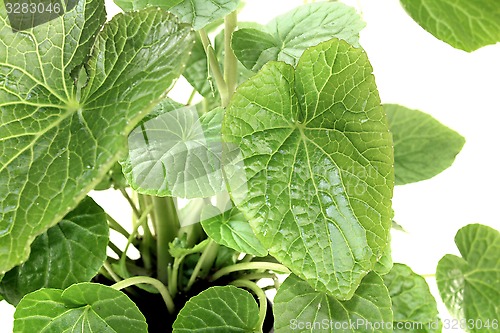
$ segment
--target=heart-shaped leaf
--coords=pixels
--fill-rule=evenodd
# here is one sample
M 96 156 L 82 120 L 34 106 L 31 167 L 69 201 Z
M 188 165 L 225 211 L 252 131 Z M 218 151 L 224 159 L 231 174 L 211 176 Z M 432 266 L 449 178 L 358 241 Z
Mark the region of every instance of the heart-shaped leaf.
M 304 332 L 354 332 L 387 333 L 392 332 L 392 314 L 390 297 L 381 277 L 373 272 L 365 277 L 351 299 L 347 301 L 340 301 L 333 297 L 315 290 L 306 282 L 293 275 L 289 276 L 279 288 L 274 301 L 275 333 L 286 333 L 295 331 Z
M 117 15 L 102 28 L 105 17 L 103 0 L 80 1 L 74 9 L 47 24 L 40 25 L 25 33 L 14 33 L 7 22 L 3 0 L 0 1 L 0 107 L 2 119 L 0 129 L 0 274 L 27 259 L 31 242 L 40 234 L 58 222 L 85 197 L 86 193 L 93 188 L 113 165 L 126 145 L 126 136 L 179 76 L 193 42 L 192 30 L 189 26 L 177 23 L 171 14 L 152 8 L 137 12 Z M 88 63 L 82 67 L 93 46 Z
M 411 332 L 434 333 L 441 332 L 442 324 L 438 316 L 437 305 L 435 300 L 430 291 L 425 279 L 421 276 L 413 272 L 408 266 L 401 264 L 394 264 L 392 270 L 387 274 L 383 276 L 384 282 L 388 289 L 392 304 L 392 308 L 394 319 L 394 332 Z
M 53 289 L 41 289 L 29 294 L 23 298 L 16 308 L 13 333 L 38 332 L 42 333 L 57 332 L 70 332 L 89 333 L 93 332 L 106 333 L 148 333 L 147 325 L 144 317 L 137 307 L 125 294 L 110 287 L 98 284 L 88 283 L 79 283 L 71 286 L 65 290 Z
M 436 279 L 441 297 L 451 314 L 456 318 L 465 321 L 467 330 L 473 333 L 477 332 L 488 333 L 498 332 L 500 313 L 500 232 L 490 227 L 478 224 L 472 224 L 464 227 L 457 232 L 455 242 L 460 252 L 462 257 L 448 254 L 441 259 L 437 267 Z
M 259 311 L 256 302 L 250 293 L 242 289 L 231 286 L 225 286 L 221 287 L 212 287 L 191 298 L 179 313 L 173 325 L 173 333 L 211 332 L 215 333 L 220 332 L 256 332 L 256 328 L 259 317 L 258 315 Z
M 231 176 L 228 181 L 232 198 L 238 208 L 245 214 L 257 236 L 269 253 L 291 269 L 295 274 L 309 282 L 314 289 L 328 293 L 341 299 L 350 299 L 362 279 L 382 256 L 388 240 L 392 214 L 391 203 L 393 184 L 393 162 L 392 143 L 372 72 L 371 66 L 364 51 L 336 38 L 305 51 L 296 68 L 281 62 L 270 63 L 238 88 L 226 112 L 222 130 L 225 141 L 234 143 L 241 149 L 247 182 L 236 184 Z
M 105 212 L 88 196 L 72 211 L 65 216 L 62 221 L 37 237 L 31 246 L 30 258 L 24 263 L 8 272 L 0 283 L 0 291 L 9 303 L 16 305 L 24 295 L 41 288 L 51 288 L 64 289 L 75 283 L 86 282 L 96 275 L 106 258 L 109 231 Z
M 343 39 L 352 45 L 358 46 L 359 32 L 364 28 L 365 24 L 353 8 L 338 2 L 321 2 L 304 5 L 276 18 L 261 28 L 243 28 L 233 33 L 232 44 L 235 54 L 242 64 L 253 71 L 257 71 L 268 62 L 275 60 L 283 61 L 295 66 L 305 50 L 310 47 L 333 38 Z
M 134 189 L 140 193 L 161 196 L 173 196 L 187 198 L 209 197 L 226 189 L 222 169 L 222 142 L 220 130 L 222 119 L 222 109 L 216 109 L 200 117 L 195 107 L 183 107 L 167 98 L 158 105 L 152 115 L 147 117 L 129 136 L 128 142 L 129 152 L 127 159 L 122 161 L 123 171 L 128 181 Z
M 267 255 L 267 251 L 256 237 L 248 222 L 240 211 L 234 207 L 222 213 L 217 207 L 211 206 L 206 206 L 202 213 L 202 220 L 204 216 L 213 216 L 202 221 L 202 226 L 208 236 L 218 243 L 231 248 L 237 251 L 262 257 Z
M 402 185 L 431 178 L 448 168 L 454 161 L 456 156 L 461 150 L 466 140 L 461 135 L 442 124 L 431 116 L 418 110 L 412 110 L 399 105 L 389 104 L 385 104 L 384 109 L 386 112 L 389 123 L 390 130 L 393 136 L 394 150 L 395 184 Z
M 437 38 L 447 43 L 456 48 L 470 52 L 489 44 L 494 44 L 500 41 L 500 7 L 497 0 L 484 0 L 480 1 L 460 0 L 435 0 L 431 1 L 423 0 L 400 0 L 406 11 L 419 25 Z

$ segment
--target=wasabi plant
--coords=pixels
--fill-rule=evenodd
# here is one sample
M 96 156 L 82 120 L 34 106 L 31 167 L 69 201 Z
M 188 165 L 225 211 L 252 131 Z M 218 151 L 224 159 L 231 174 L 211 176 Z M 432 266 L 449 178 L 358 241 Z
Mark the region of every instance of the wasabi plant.
M 302 5 L 264 25 L 238 21 L 239 0 L 114 0 L 124 10 L 107 23 L 104 0 L 45 1 L 25 0 L 0 0 L 0 296 L 16 307 L 14 332 L 270 332 L 347 332 L 440 332 L 443 325 L 426 281 L 404 264 L 392 263 L 390 242 L 393 214 L 391 203 L 394 186 L 425 180 L 448 168 L 465 143 L 464 138 L 423 112 L 401 106 L 381 103 L 369 59 L 359 43 L 359 34 L 365 24 L 356 10 L 339 2 L 317 2 Z M 500 285 L 500 232 L 482 225 L 469 225 L 459 231 L 455 241 L 463 257 L 447 255 L 438 263 L 436 278 L 441 296 L 461 327 L 471 332 L 498 332 Z M 454 47 L 469 51 L 500 40 L 500 4 L 494 2 L 401 0 L 406 10 L 423 28 Z M 91 190 L 114 190 L 124 196 L 131 208 L 131 229 L 116 221 L 88 195 Z M 194 88 L 189 101 L 179 101 L 170 91 L 181 74 Z M 265 290 L 276 289 L 275 299 L 267 300 Z M 121 236 L 127 246 L 116 245 Z M 110 228 L 119 236 L 109 238 Z

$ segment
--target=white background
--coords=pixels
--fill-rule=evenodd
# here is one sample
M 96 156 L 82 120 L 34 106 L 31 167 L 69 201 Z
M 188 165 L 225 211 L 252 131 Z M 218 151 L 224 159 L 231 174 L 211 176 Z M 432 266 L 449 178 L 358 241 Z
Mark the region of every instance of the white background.
M 499 162 L 497 129 L 500 123 L 499 90 L 500 66 L 500 44 L 483 48 L 471 54 L 457 50 L 438 40 L 418 26 L 404 11 L 397 0 L 346 0 L 345 2 L 360 10 L 368 26 L 361 32 L 361 44 L 365 49 L 373 66 L 381 98 L 383 103 L 396 103 L 427 112 L 465 137 L 468 141 L 452 167 L 433 179 L 396 188 L 393 203 L 397 220 L 408 232 L 393 232 L 393 261 L 406 263 L 419 274 L 434 274 L 439 259 L 446 253 L 459 254 L 453 240 L 458 229 L 470 223 L 482 223 L 500 230 L 500 219 L 498 215 L 500 179 L 498 175 Z M 296 0 L 248 0 L 245 8 L 239 16 L 240 21 L 254 21 L 266 23 L 275 16 L 285 12 L 304 2 Z M 11 333 L 13 309 L 2 301 L 0 307 L 0 333 Z M 93 196 L 118 218 L 124 213 L 122 204 L 102 193 Z M 434 279 L 429 278 L 428 282 L 438 301 L 442 318 L 449 318 L 445 308 L 440 301 Z M 116 12 L 116 7 L 107 1 L 110 14 Z M 442 330 L 446 332 L 460 333 L 460 330 Z M 183 92 L 180 101 L 185 100 L 187 94 Z

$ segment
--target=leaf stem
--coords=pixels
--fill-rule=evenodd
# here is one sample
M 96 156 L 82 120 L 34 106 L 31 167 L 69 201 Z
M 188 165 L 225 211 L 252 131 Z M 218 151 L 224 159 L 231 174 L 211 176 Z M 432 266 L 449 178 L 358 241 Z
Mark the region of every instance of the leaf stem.
M 263 328 L 263 324 L 266 317 L 267 311 L 267 298 L 263 290 L 259 287 L 258 287 L 256 283 L 246 280 L 236 280 L 230 283 L 237 287 L 243 287 L 248 289 L 252 291 L 257 297 L 259 301 L 259 319 L 254 329 L 258 332 L 262 332 Z
M 249 262 L 256 256 L 249 254 L 245 254 L 245 255 L 241 260 L 240 262 Z
M 233 12 L 227 15 L 224 20 L 225 24 L 224 39 L 225 46 L 224 63 L 224 70 L 225 80 L 227 87 L 228 100 L 230 100 L 237 87 L 237 80 L 238 76 L 237 65 L 238 64 L 237 59 L 232 49 L 231 40 L 232 42 L 232 35 L 235 30 L 237 26 L 237 11 L 233 11 Z M 222 105 L 225 107 L 226 105 Z
M 113 270 L 111 266 L 107 260 L 103 263 L 103 266 L 105 270 L 106 270 L 115 282 L 119 282 L 122 280 Z
M 168 268 L 173 262 L 173 258 L 169 251 L 169 243 L 174 240 L 180 227 L 175 204 L 172 197 L 164 197 L 162 198 L 153 196 L 152 199 L 154 207 L 154 213 L 157 225 L 157 276 L 160 281 L 166 284 L 168 283 Z
M 196 89 L 193 89 L 187 101 L 186 106 L 187 106 L 191 105 L 194 98 L 196 94 Z
M 148 214 L 152 211 L 153 207 L 151 204 L 142 214 L 142 215 L 137 222 L 133 227 L 133 230 L 128 239 L 125 248 L 121 257 L 120 258 L 119 263 L 122 268 L 123 271 L 126 271 L 126 264 L 127 252 L 130 245 L 137 234 L 139 226 L 142 224 L 143 220 L 147 219 Z
M 124 254 L 123 253 L 111 240 L 108 243 L 108 247 L 119 257 L 120 257 Z
M 211 239 L 210 240 L 199 259 L 192 273 L 185 290 L 188 291 L 192 286 L 196 280 L 196 277 L 206 275 L 213 264 L 216 258 L 219 246 L 216 242 Z M 200 271 L 202 272 L 200 275 Z
M 265 273 L 250 273 L 242 276 L 238 278 L 240 279 L 249 280 L 259 280 L 265 278 L 270 278 L 274 280 L 274 278 L 276 275 L 272 273 L 267 273 L 263 272 Z
M 274 287 L 277 291 L 280 287 L 280 282 L 277 275 L 274 275 L 272 279 L 273 279 Z
M 139 198 L 139 202 L 141 205 L 141 201 L 145 208 L 146 207 L 153 206 L 153 204 L 152 197 L 148 195 L 140 195 Z M 153 232 L 156 237 L 157 234 L 157 225 L 154 214 L 150 214 L 150 218 L 151 218 Z M 146 209 L 141 206 L 141 210 Z
M 134 202 L 128 194 L 125 189 L 121 188 L 120 189 L 120 190 L 122 194 L 128 202 L 132 209 L 134 214 L 135 214 L 136 218 L 140 218 L 141 216 L 141 214 Z
M 258 269 L 267 270 L 272 270 L 278 272 L 287 274 L 291 273 L 288 268 L 281 264 L 266 262 L 250 262 L 246 263 L 239 263 L 221 268 L 221 269 L 214 274 L 209 281 L 214 281 L 225 275 L 238 271 L 251 270 L 260 270 Z
M 167 309 L 170 314 L 174 313 L 175 309 L 175 305 L 172 298 L 165 285 L 160 281 L 156 279 L 150 277 L 142 276 L 135 276 L 137 277 L 132 277 L 121 281 L 111 286 L 113 288 L 117 290 L 122 290 L 120 289 L 126 288 L 133 285 L 142 284 L 149 284 L 156 288 L 160 293 L 167 307 Z
M 108 214 L 106 213 L 107 220 L 110 227 L 112 229 L 118 232 L 124 236 L 126 238 L 130 237 L 130 233 L 125 229 L 114 219 Z
M 168 285 L 170 293 L 172 296 L 173 294 L 174 298 L 178 291 L 178 274 L 180 265 L 182 262 L 185 256 L 180 256 L 182 257 L 175 257 L 174 262 L 172 270 L 170 276 L 169 284 Z
M 205 30 L 201 29 L 199 32 L 204 49 L 206 54 L 208 58 L 209 66 L 214 78 L 221 97 L 221 103 L 223 107 L 227 106 L 229 100 L 227 92 L 227 86 L 220 68 L 219 63 L 216 56 L 207 34 Z
M 142 221 L 141 225 L 144 233 L 142 241 L 139 245 L 139 250 L 141 254 L 142 259 L 144 263 L 144 267 L 150 272 L 153 266 L 151 253 L 154 252 L 153 247 L 153 236 L 149 227 L 148 219 L 146 218 Z M 147 207 L 146 200 L 144 196 L 138 193 L 137 200 L 141 211 Z

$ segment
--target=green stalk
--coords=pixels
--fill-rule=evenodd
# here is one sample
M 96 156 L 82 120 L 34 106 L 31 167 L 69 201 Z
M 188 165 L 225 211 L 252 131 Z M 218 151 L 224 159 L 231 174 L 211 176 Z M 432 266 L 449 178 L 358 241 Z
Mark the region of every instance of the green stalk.
M 124 254 L 123 253 L 111 240 L 108 243 L 108 247 L 119 257 L 120 257 Z
M 144 263 L 144 267 L 150 272 L 153 266 L 151 253 L 153 252 L 153 236 L 149 227 L 148 219 L 146 218 L 142 221 L 141 225 L 144 233 L 143 238 L 139 246 L 139 250 L 141 254 L 142 259 Z M 137 202 L 138 200 L 140 210 L 143 211 L 147 206 L 146 201 L 144 196 L 138 193 L 137 198 Z
M 247 263 L 239 263 L 232 265 L 224 267 L 218 271 L 211 277 L 210 281 L 214 281 L 225 275 L 238 271 L 251 270 L 270 270 L 278 272 L 287 274 L 291 273 L 289 269 L 283 265 L 275 263 L 265 262 L 249 262 Z
M 103 264 L 104 269 L 107 271 L 107 272 L 112 278 L 115 282 L 119 282 L 122 280 L 113 270 L 111 266 L 108 261 L 105 261 Z
M 120 290 L 126 288 L 133 285 L 142 284 L 149 284 L 156 288 L 160 293 L 165 303 L 170 314 L 174 313 L 175 309 L 175 305 L 172 298 L 164 284 L 160 281 L 156 279 L 150 277 L 142 276 L 138 276 L 136 277 L 132 277 L 119 282 L 111 286 L 113 289 Z
M 274 287 L 277 291 L 280 287 L 280 282 L 277 275 L 275 275 L 271 278 L 273 279 Z
M 199 32 L 203 46 L 207 55 L 210 69 L 212 73 L 214 78 L 221 97 L 221 103 L 223 107 L 227 106 L 229 102 L 228 89 L 222 73 L 216 56 L 207 34 L 205 30 L 201 29 Z
M 120 233 L 121 234 L 126 238 L 128 238 L 130 235 L 127 230 L 126 230 L 114 219 L 108 214 L 106 213 L 107 220 L 110 228 Z
M 141 214 L 133 200 L 132 200 L 128 194 L 125 189 L 121 188 L 120 190 L 125 199 L 127 200 L 132 209 L 134 214 L 135 214 L 136 218 L 140 218 Z
M 146 207 L 153 206 L 153 204 L 152 197 L 148 195 L 140 195 L 139 198 L 139 203 L 143 203 L 145 208 Z M 157 222 L 155 218 L 154 214 L 150 214 L 153 230 L 153 234 L 156 236 L 157 234 L 157 230 L 156 232 L 157 226 Z
M 146 208 L 137 222 L 133 227 L 133 230 L 129 237 L 127 241 L 127 243 L 121 257 L 120 258 L 119 263 L 123 271 L 127 271 L 126 264 L 127 252 L 130 245 L 133 241 L 137 234 L 139 226 L 143 223 L 143 221 L 147 219 L 148 214 L 152 211 L 153 207 L 154 206 L 150 206 Z
M 175 258 L 172 270 L 170 277 L 171 277 L 169 281 L 168 287 L 169 287 L 170 294 L 175 296 L 178 292 L 178 282 L 179 268 L 185 256 L 180 256 L 182 257 Z
M 245 254 L 245 255 L 241 260 L 240 262 L 249 262 L 256 256 L 249 254 Z
M 275 279 L 273 278 L 277 276 L 276 275 L 272 273 L 250 273 L 239 277 L 239 279 L 250 280 L 258 280 L 266 278 L 268 278 Z
M 192 286 L 196 280 L 197 277 L 203 277 L 207 275 L 215 260 L 217 256 L 219 245 L 211 239 L 210 240 L 203 252 L 195 267 L 189 280 L 185 290 L 188 291 Z
M 168 268 L 173 262 L 173 258 L 170 254 L 169 249 L 169 243 L 173 241 L 177 235 L 178 231 L 180 227 L 175 204 L 172 197 L 151 197 L 154 205 L 154 215 L 156 220 L 157 226 L 157 278 L 166 285 L 168 282 Z
M 237 67 L 237 59 L 232 49 L 231 43 L 232 35 L 236 28 L 237 24 L 237 11 L 234 11 L 226 16 L 224 20 L 225 24 L 225 41 L 224 70 L 225 80 L 227 87 L 228 100 L 230 100 L 237 87 L 238 72 Z M 228 105 L 222 105 L 224 107 Z
M 253 282 L 246 280 L 234 280 L 231 284 L 237 287 L 243 287 L 248 289 L 252 291 L 257 297 L 259 301 L 259 320 L 256 324 L 255 329 L 256 332 L 262 332 L 263 328 L 263 324 L 266 316 L 267 310 L 267 298 L 263 290 L 259 287 Z
M 197 199 L 196 204 L 191 206 L 190 210 L 183 216 L 182 221 L 183 226 L 179 229 L 178 237 L 182 239 L 185 235 L 186 239 L 186 243 L 187 247 L 192 247 L 200 241 L 203 235 L 203 230 L 200 223 L 199 223 L 202 210 L 206 205 L 204 200 Z
M 196 89 L 193 89 L 190 95 L 186 104 L 186 106 L 187 106 L 191 105 L 194 98 L 196 94 Z
M 147 224 L 147 219 L 145 219 L 143 223 L 143 225 L 143 229 L 145 230 L 144 236 L 142 241 L 139 246 L 139 250 L 141 254 L 142 259 L 144 263 L 144 267 L 149 271 L 151 270 L 153 265 L 152 262 L 151 251 L 150 253 L 151 246 L 151 242 L 152 238 L 148 234 L 146 231 L 148 228 L 144 226 L 144 224 Z

